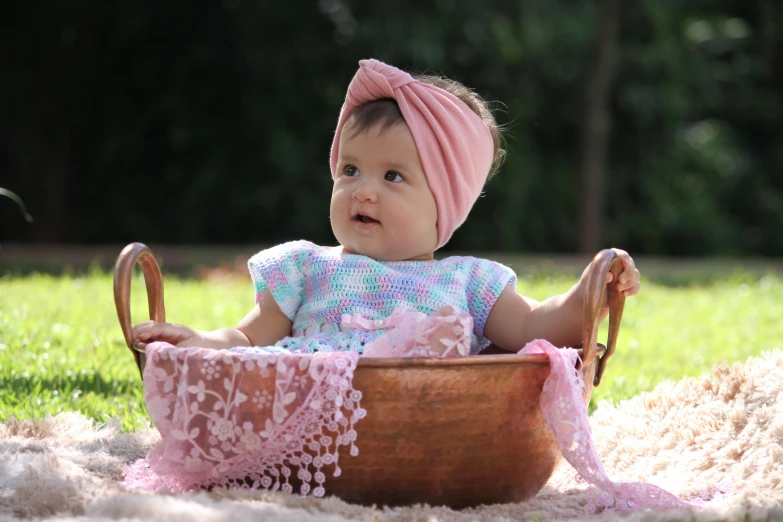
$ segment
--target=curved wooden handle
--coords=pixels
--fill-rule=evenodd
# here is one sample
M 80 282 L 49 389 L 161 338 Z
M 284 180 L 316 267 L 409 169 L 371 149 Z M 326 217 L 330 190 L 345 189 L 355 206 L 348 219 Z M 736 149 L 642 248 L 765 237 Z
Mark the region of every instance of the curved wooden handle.
M 616 290 L 622 268 L 615 252 L 609 249 L 601 250 L 594 258 L 588 272 L 584 303 L 583 348 L 583 364 L 588 365 L 596 358 L 597 348 L 597 338 L 602 300 L 606 291 L 609 304 L 609 327 L 606 352 L 598 361 L 593 384 L 598 387 L 604 372 L 607 360 L 615 351 L 617 338 L 624 307 L 625 296 L 620 292 Z M 613 281 L 608 285 L 604 284 L 608 272 L 613 273 Z
M 130 301 L 131 281 L 134 268 L 137 262 L 141 264 L 147 291 L 150 319 L 159 322 L 165 322 L 165 312 L 163 296 L 163 283 L 160 269 L 151 250 L 146 245 L 139 243 L 132 243 L 125 247 L 119 255 L 115 266 L 114 283 L 114 295 L 116 308 L 120 325 L 127 345 L 133 355 L 143 379 L 143 372 L 145 360 L 144 353 L 136 349 L 132 337 L 132 327 L 130 307 Z

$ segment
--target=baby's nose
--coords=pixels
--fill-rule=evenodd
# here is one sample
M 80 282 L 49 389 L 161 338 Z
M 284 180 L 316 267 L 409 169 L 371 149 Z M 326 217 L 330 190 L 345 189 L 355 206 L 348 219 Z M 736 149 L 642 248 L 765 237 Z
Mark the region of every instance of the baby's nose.
M 356 188 L 353 193 L 353 198 L 359 201 L 367 201 L 372 202 L 377 201 L 378 193 L 377 188 L 372 181 L 362 181 Z

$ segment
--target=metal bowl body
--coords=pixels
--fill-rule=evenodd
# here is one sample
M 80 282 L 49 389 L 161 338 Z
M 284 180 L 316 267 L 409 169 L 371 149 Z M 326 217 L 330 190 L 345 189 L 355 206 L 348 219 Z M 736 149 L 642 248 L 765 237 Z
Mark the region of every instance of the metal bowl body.
M 523 501 L 537 494 L 549 479 L 561 457 L 554 435 L 545 423 L 539 401 L 544 382 L 549 374 L 547 356 L 489 355 L 465 360 L 420 361 L 408 359 L 362 360 L 356 370 L 353 385 L 363 393 L 362 404 L 368 415 L 356 424 L 359 457 L 340 455 L 341 476 L 327 478 L 327 491 L 346 501 L 368 505 L 399 505 L 421 503 L 459 508 L 477 505 Z M 587 385 L 584 394 L 585 404 L 589 401 L 595 363 L 584 367 Z

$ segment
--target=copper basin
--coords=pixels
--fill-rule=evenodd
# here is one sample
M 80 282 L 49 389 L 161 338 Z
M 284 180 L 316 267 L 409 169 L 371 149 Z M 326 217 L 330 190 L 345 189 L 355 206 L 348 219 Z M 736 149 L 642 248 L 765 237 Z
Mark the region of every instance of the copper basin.
M 368 415 L 356 424 L 358 456 L 340 455 L 341 477 L 331 477 L 327 470 L 327 492 L 349 502 L 390 506 L 423 503 L 460 508 L 479 505 L 523 501 L 537 494 L 549 479 L 561 456 L 552 432 L 545 424 L 539 402 L 542 387 L 549 373 L 548 359 L 543 355 L 490 354 L 460 359 L 432 359 L 410 358 L 360 359 L 352 385 L 363 393 L 362 404 Z M 614 350 L 624 298 L 609 285 L 610 323 L 607 348 L 596 343 L 599 311 L 607 271 L 611 270 L 617 279 L 619 268 L 614 252 L 605 249 L 595 257 L 591 265 L 586 296 L 581 369 L 585 377 L 584 401 L 587 405 L 594 384 L 598 385 L 606 360 Z M 141 370 L 145 354 L 134 347 L 130 335 L 130 281 L 135 263 L 140 262 L 146 279 L 151 319 L 165 322 L 162 282 L 158 266 L 149 248 L 135 242 L 125 248 L 119 256 L 115 273 L 115 302 L 125 338 Z M 269 382 L 259 382 L 259 389 L 268 386 Z

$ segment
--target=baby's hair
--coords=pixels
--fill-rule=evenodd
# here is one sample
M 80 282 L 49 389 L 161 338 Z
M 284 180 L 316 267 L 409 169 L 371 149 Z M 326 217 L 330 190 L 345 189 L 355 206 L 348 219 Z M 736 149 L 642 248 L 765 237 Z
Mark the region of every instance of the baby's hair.
M 493 160 L 488 174 L 487 181 L 496 174 L 503 162 L 506 152 L 503 146 L 503 138 L 501 130 L 487 102 L 480 96 L 461 83 L 447 78 L 425 75 L 414 75 L 415 79 L 423 83 L 432 85 L 452 94 L 463 102 L 475 113 L 481 118 L 491 133 L 493 144 Z M 365 103 L 355 109 L 350 116 L 352 136 L 355 136 L 367 130 L 377 123 L 381 124 L 381 132 L 405 120 L 396 101 L 391 98 L 383 98 Z

